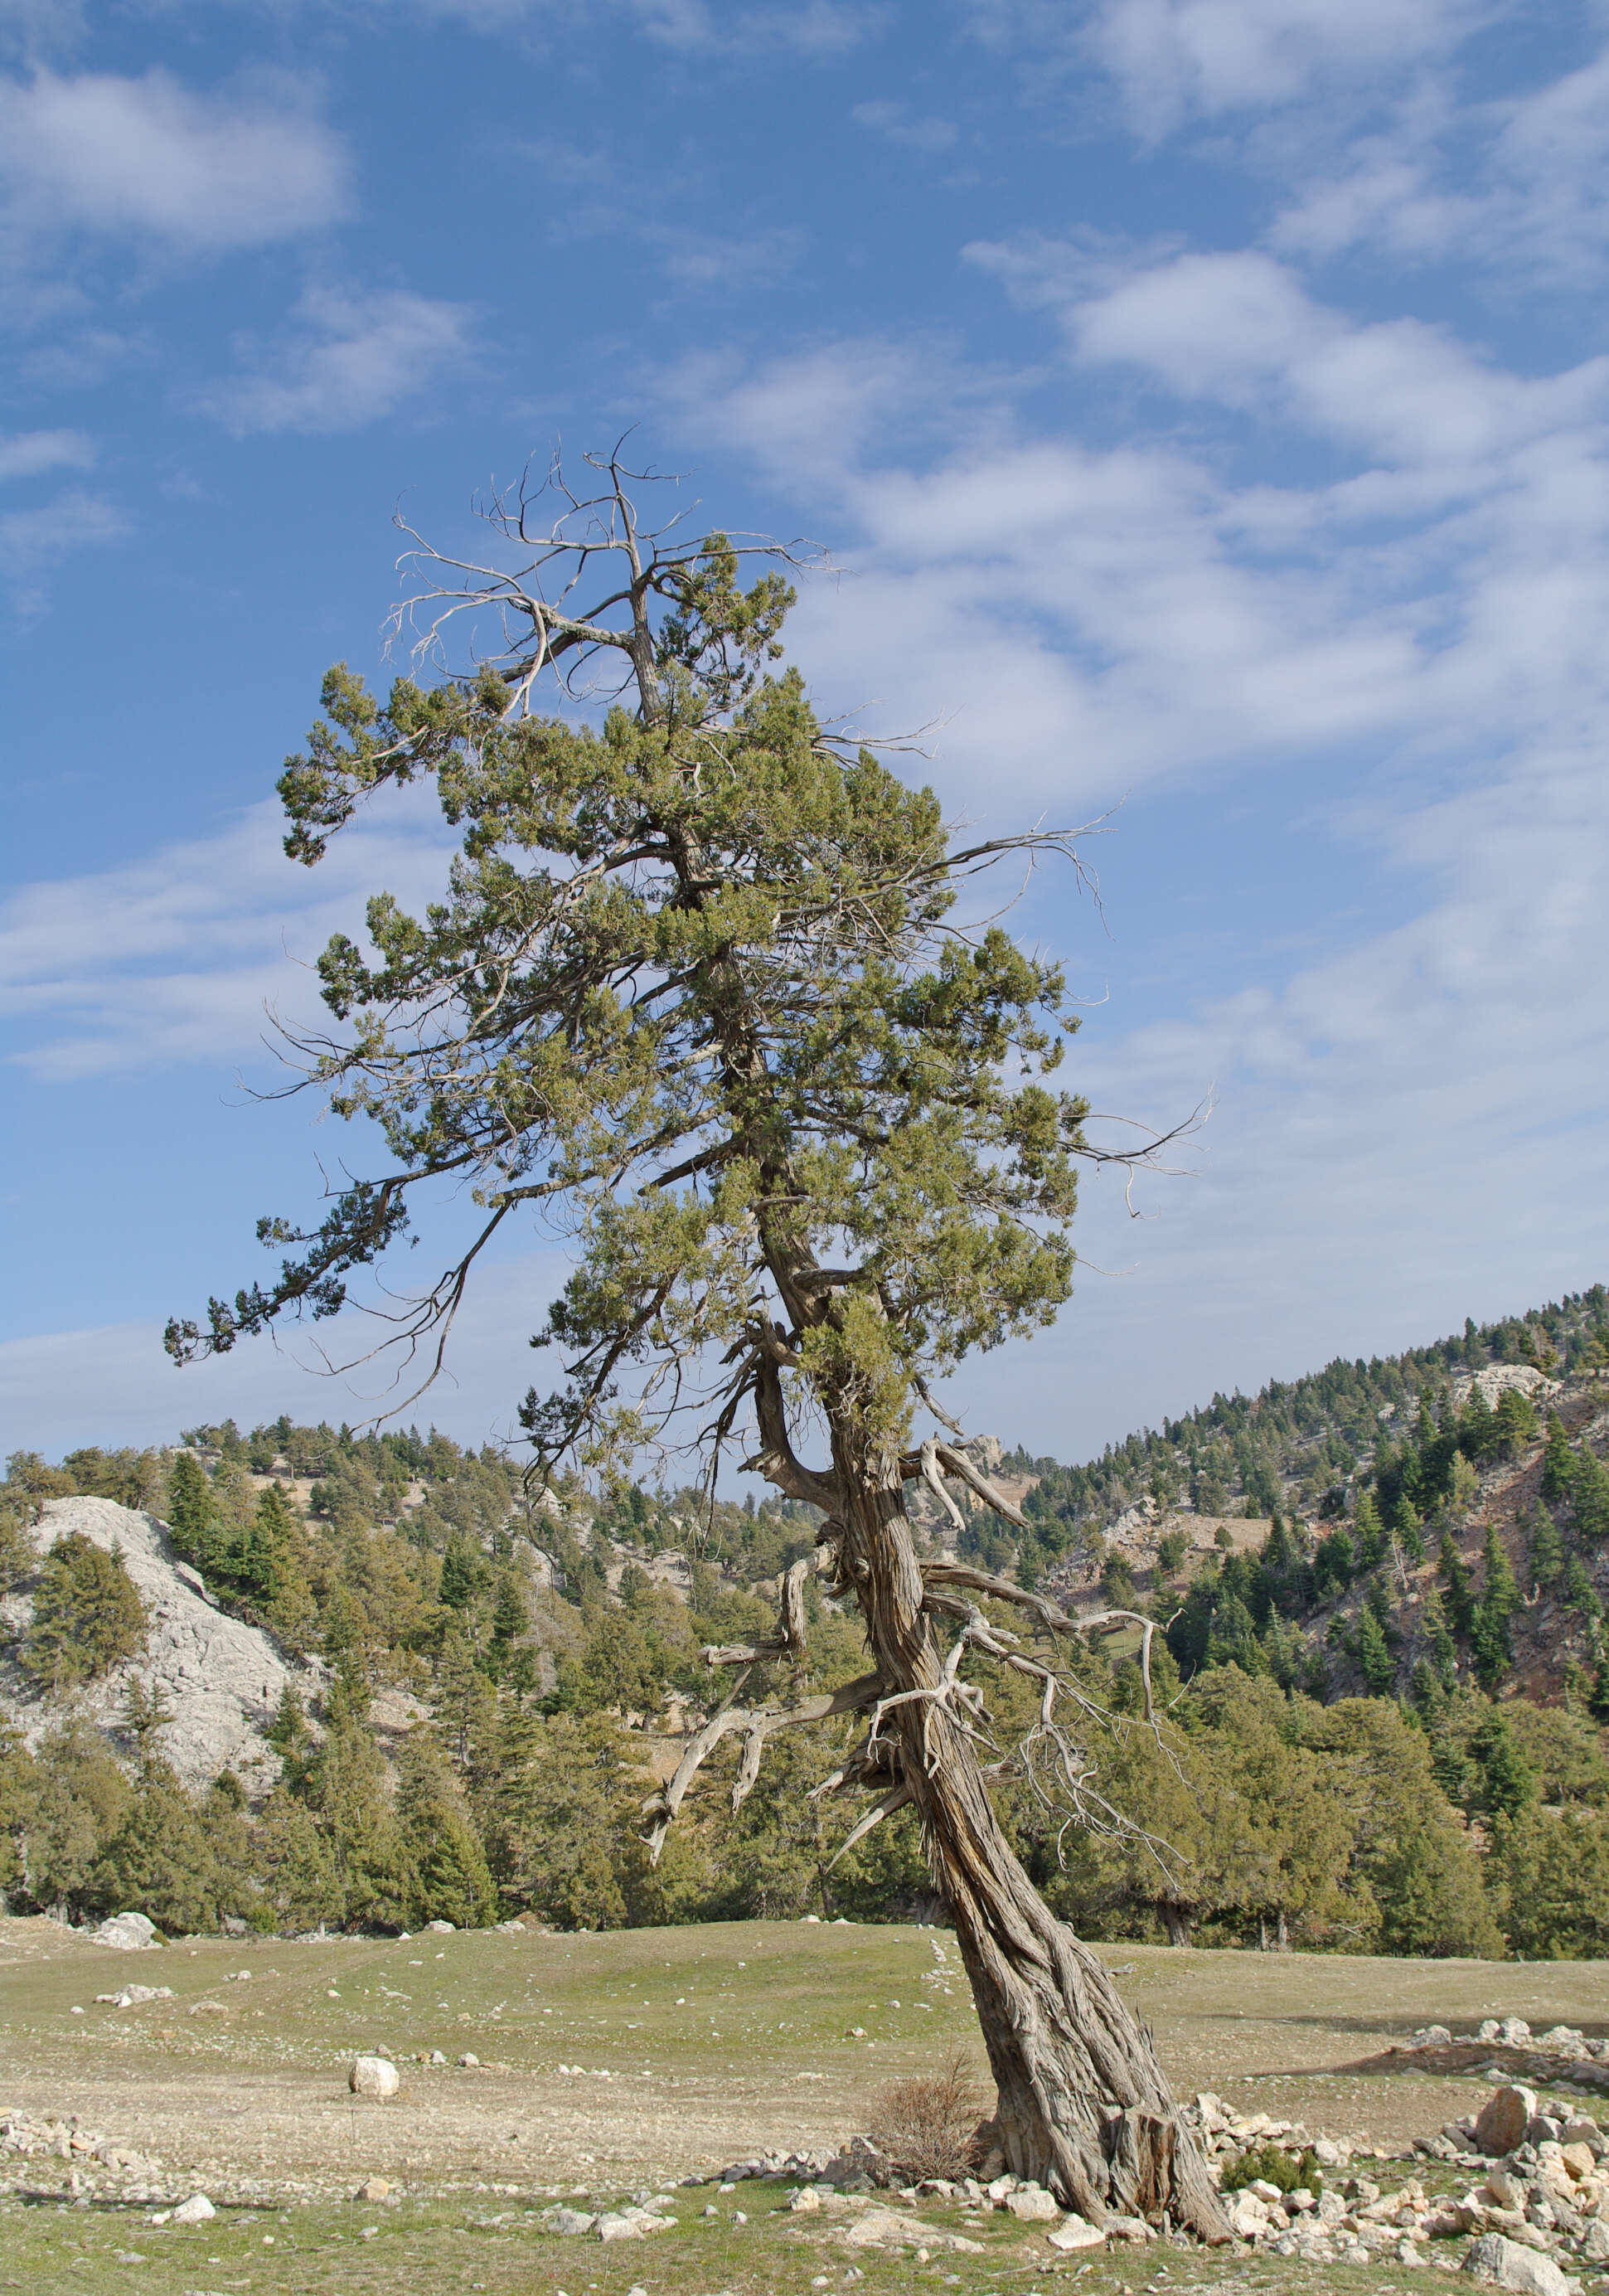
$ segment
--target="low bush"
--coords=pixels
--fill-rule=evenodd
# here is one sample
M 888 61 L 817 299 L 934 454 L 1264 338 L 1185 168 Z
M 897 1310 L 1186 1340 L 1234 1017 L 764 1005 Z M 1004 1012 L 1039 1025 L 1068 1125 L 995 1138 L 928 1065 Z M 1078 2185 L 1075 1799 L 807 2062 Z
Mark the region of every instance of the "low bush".
M 1295 2154 L 1271 2142 L 1244 2152 L 1225 2168 L 1221 2187 L 1225 2193 L 1242 2189 L 1260 2179 L 1275 2185 L 1282 2194 L 1304 2187 L 1318 2198 L 1323 2188 L 1322 2170 L 1311 2146 Z
M 879 2093 L 868 2134 L 910 2184 L 929 2178 L 957 2180 L 971 2173 L 977 2164 L 980 2099 L 965 2058 L 959 2054 L 939 2070 L 891 2083 Z

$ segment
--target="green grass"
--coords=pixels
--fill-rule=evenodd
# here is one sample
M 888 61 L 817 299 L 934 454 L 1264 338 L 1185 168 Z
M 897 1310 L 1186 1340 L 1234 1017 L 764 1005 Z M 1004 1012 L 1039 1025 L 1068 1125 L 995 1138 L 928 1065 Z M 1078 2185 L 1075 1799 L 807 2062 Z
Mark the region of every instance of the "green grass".
M 889 2296 L 915 2288 L 940 2296 L 1025 2296 L 1056 2285 L 1088 2296 L 1135 2296 L 1142 2287 L 1178 2296 L 1230 2286 L 1246 2292 L 1319 2284 L 1340 2296 L 1367 2286 L 1378 2296 L 1393 2285 L 1388 2273 L 1215 2257 L 1166 2243 L 1062 2260 L 1011 2219 L 996 2214 L 967 2233 L 984 2244 L 981 2255 L 936 2254 L 919 2264 L 912 2252 L 847 2251 L 812 2222 L 788 2214 L 782 2187 L 751 2184 L 719 2199 L 720 2217 L 703 2219 L 706 2189 L 678 2194 L 679 2228 L 620 2244 L 545 2233 L 534 2211 L 517 2206 L 450 2207 L 438 2202 L 223 2212 L 211 2223 L 195 2227 L 151 2228 L 147 2211 L 0 2204 L 0 2284 L 42 2296 L 127 2288 L 151 2296 L 209 2292 L 233 2296 L 436 2296 L 436 2291 L 504 2296 L 625 2296 L 639 2286 L 649 2296 L 804 2296 L 821 2280 L 813 2296 Z M 924 2210 L 935 2226 L 959 2223 L 955 2210 Z M 750 2222 L 732 2220 L 741 2202 Z

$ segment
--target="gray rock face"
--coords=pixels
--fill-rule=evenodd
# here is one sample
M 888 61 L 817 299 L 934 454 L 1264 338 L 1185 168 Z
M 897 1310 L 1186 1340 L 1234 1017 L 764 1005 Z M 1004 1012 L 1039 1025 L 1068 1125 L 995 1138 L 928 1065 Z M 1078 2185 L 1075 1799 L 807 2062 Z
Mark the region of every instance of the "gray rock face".
M 1579 2286 L 1548 2257 L 1499 2234 L 1486 2234 L 1474 2241 L 1464 2260 L 1462 2270 L 1478 2279 L 1516 2292 L 1518 2296 L 1573 2296 Z
M 1530 2124 L 1539 2107 L 1535 2092 L 1520 2085 L 1506 2085 L 1497 2089 L 1478 2115 L 1474 2134 L 1478 2149 L 1491 2156 L 1505 2156 L 1525 2140 Z
M 317 1688 L 317 1669 L 290 1668 L 265 1634 L 223 1613 L 207 1598 L 195 1572 L 181 1563 L 159 1519 L 102 1498 L 76 1497 L 48 1502 L 29 1535 L 40 1557 L 64 1533 L 76 1530 L 107 1550 L 116 1545 L 150 1615 L 146 1653 L 80 1695 L 80 1704 L 102 1727 L 114 1725 L 125 1706 L 129 1681 L 136 1677 L 162 1694 L 174 1717 L 163 1737 L 164 1753 L 188 1784 L 203 1784 L 230 1767 L 252 1791 L 268 1786 L 278 1775 L 278 1759 L 263 1734 L 287 1684 L 306 1698 Z M 30 1746 L 62 1718 L 64 1709 L 13 1665 L 0 1666 L 0 1717 L 19 1725 Z M 26 1578 L 1 1606 L 14 1630 L 28 1619 L 33 1588 Z

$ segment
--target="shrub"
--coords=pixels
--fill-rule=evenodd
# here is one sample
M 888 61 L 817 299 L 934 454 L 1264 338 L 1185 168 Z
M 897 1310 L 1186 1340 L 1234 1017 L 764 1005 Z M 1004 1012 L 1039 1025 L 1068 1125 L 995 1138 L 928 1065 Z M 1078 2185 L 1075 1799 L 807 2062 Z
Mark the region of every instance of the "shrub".
M 959 2054 L 939 2070 L 891 2083 L 877 2097 L 869 2135 L 910 2184 L 929 2178 L 960 2179 L 978 2164 L 979 2095 L 965 2058 Z
M 1323 2192 L 1323 2175 L 1312 2148 L 1304 2148 L 1298 2156 L 1270 2142 L 1243 2152 L 1225 2168 L 1221 2188 L 1226 2193 L 1242 2189 L 1259 2179 L 1276 2185 L 1282 2194 L 1304 2187 L 1317 2197 Z

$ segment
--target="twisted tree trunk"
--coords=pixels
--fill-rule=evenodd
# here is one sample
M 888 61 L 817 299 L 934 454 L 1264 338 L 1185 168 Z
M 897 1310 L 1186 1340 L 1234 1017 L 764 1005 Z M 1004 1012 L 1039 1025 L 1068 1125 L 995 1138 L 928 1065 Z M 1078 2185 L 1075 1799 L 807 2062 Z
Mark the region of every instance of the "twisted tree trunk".
M 972 1744 L 940 1690 L 940 1660 L 923 1608 L 923 1578 L 896 1472 L 882 1473 L 852 1430 L 838 1428 L 833 1448 L 845 1504 L 838 1547 L 840 1578 L 855 1587 L 879 1672 L 891 1694 L 903 1776 L 919 1815 L 933 1873 L 952 1915 L 998 2089 L 999 2139 L 1013 2173 L 1039 2182 L 1097 2226 L 1113 2213 L 1169 2220 L 1214 2243 L 1229 2238 L 1228 2224 L 1192 2134 L 1179 2120 L 1148 2030 L 1136 2022 L 1099 1958 L 1052 1915 L 1024 1871 L 991 1805 Z

